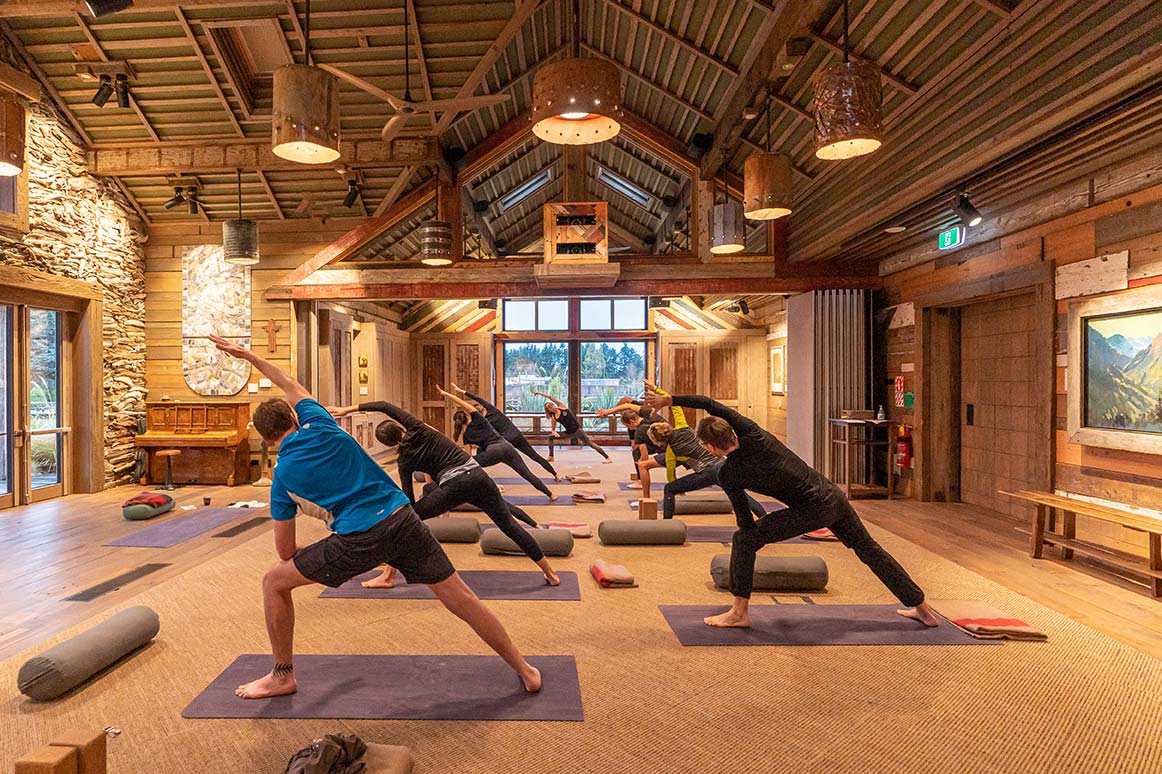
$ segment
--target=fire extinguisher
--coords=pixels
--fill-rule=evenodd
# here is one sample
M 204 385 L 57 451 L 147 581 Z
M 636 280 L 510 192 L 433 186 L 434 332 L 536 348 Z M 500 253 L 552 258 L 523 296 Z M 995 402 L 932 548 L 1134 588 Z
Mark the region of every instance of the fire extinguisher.
M 899 469 L 906 469 L 911 467 L 912 457 L 912 447 L 911 428 L 907 425 L 901 425 L 898 432 L 898 436 L 896 444 L 896 464 Z

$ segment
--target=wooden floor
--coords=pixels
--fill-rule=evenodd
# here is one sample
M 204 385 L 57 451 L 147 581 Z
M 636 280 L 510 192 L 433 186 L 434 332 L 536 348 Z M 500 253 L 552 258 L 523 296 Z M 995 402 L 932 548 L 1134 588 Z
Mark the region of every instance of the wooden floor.
M 994 511 L 964 504 L 920 503 L 912 501 L 856 500 L 856 508 L 865 519 L 1062 614 L 1155 657 L 1162 659 L 1162 599 L 1153 599 L 1145 585 L 1116 576 L 1097 563 L 1076 559 L 1063 561 L 1058 550 L 1046 547 L 1044 559 L 1036 560 L 1029 556 L 1030 525 Z
M 227 539 L 211 537 L 213 531 L 168 549 L 110 548 L 101 544 L 147 526 L 120 519 L 120 504 L 142 487 L 123 487 L 95 494 L 74 496 L 0 512 L 0 544 L 5 546 L 5 560 L 0 568 L 0 660 L 33 646 L 60 631 L 206 561 L 210 557 L 270 529 L 268 524 Z M 1005 516 L 970 505 L 859 500 L 856 508 L 870 521 L 1006 587 L 1157 658 L 1162 658 L 1162 602 L 1149 596 L 1144 587 L 1106 574 L 1092 565 L 1056 559 L 1032 560 L 1027 553 L 1028 527 Z M 201 504 L 203 496 L 210 495 L 216 507 L 238 500 L 269 500 L 269 488 L 190 486 L 175 491 L 177 505 Z M 142 565 L 157 562 L 170 566 L 89 602 L 66 602 L 67 596 Z M 620 464 L 600 470 L 604 473 L 630 467 Z M 615 459 L 628 458 L 626 451 L 614 450 Z

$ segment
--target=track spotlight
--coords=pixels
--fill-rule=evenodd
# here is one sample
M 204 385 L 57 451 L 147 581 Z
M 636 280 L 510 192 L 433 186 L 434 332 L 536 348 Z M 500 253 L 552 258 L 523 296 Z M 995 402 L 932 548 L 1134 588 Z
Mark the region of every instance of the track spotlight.
M 174 186 L 174 196 L 163 203 L 163 207 L 168 210 L 176 207 L 186 201 L 185 197 L 183 193 L 183 188 L 179 186 Z
M 185 192 L 185 197 L 188 207 L 188 213 L 191 215 L 199 215 L 198 189 L 194 186 L 187 186 Z
M 668 308 L 671 304 L 670 300 L 660 297 L 652 296 L 648 298 L 648 308 L 652 309 L 659 308 Z
M 478 309 L 489 309 L 494 310 L 498 309 L 498 300 L 494 298 L 490 299 L 478 300 Z
M 738 304 L 741 315 L 750 315 L 750 310 L 749 305 L 745 298 L 739 300 Z
M 115 89 L 117 97 L 117 103 L 120 108 L 130 108 L 128 84 L 128 79 L 125 74 L 120 73 L 116 75 L 115 84 Z
M 130 8 L 133 4 L 133 0 L 86 0 L 85 4 L 92 15 L 97 18 L 115 13 Z
M 347 182 L 348 186 L 346 195 L 343 202 L 343 206 L 346 208 L 351 208 L 355 203 L 360 193 L 357 181 L 354 179 L 349 179 Z
M 959 191 L 953 201 L 953 208 L 955 212 L 968 227 L 974 227 L 978 225 L 982 222 L 983 218 L 980 212 L 974 207 L 965 193 Z
M 98 107 L 104 107 L 114 92 L 114 88 L 111 76 L 103 73 L 100 77 L 100 84 L 92 99 L 92 103 Z

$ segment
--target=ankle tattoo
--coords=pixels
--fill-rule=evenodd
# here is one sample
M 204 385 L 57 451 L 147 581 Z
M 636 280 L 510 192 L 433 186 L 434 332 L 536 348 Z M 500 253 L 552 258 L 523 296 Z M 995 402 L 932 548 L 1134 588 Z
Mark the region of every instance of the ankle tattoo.
M 275 663 L 272 673 L 274 676 L 281 677 L 290 676 L 293 672 L 293 664 L 289 663 Z

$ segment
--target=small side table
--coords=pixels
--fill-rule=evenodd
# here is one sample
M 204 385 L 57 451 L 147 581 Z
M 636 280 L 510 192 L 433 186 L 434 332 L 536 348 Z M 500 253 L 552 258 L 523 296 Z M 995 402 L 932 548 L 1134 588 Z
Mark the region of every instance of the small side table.
M 885 496 L 891 500 L 894 495 L 894 459 L 897 424 L 890 420 L 829 418 L 829 440 L 832 480 L 842 488 L 849 499 L 855 496 Z M 887 452 L 887 487 L 879 486 L 868 481 L 856 483 L 853 479 L 856 468 L 856 454 L 860 451 L 870 451 L 869 460 L 881 449 Z M 880 438 L 880 430 L 885 430 L 887 434 Z

